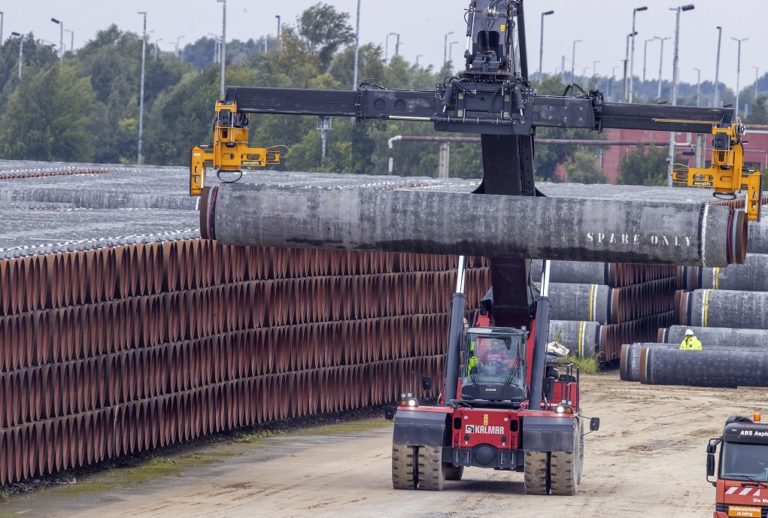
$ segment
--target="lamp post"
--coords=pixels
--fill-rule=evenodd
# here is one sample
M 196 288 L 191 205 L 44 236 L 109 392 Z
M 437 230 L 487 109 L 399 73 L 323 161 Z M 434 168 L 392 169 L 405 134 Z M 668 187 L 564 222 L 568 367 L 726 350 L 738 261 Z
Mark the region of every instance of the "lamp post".
M 572 50 L 572 57 L 571 78 L 571 82 L 575 82 L 575 66 L 576 50 L 577 44 L 583 42 L 583 40 L 575 40 L 573 41 Z
M 159 59 L 160 53 L 160 47 L 159 45 L 162 40 L 163 42 L 163 38 L 157 38 L 159 39 L 155 40 L 155 58 L 156 60 Z
M 448 59 L 448 38 L 449 36 L 454 34 L 454 30 L 444 34 L 444 67 L 447 63 Z
M 141 11 L 137 13 L 143 17 L 142 53 L 140 79 L 139 124 L 138 146 L 137 157 L 137 164 L 140 165 L 143 163 L 142 151 L 143 139 L 143 127 L 144 105 L 145 64 L 146 58 L 147 25 L 147 12 Z
M 759 90 L 759 67 L 757 66 L 752 66 L 755 70 L 755 76 L 754 97 L 755 103 L 756 101 L 758 96 Z
M 54 18 L 50 18 L 52 22 L 59 25 L 60 31 L 60 46 L 59 44 L 60 49 L 59 51 L 60 55 L 60 59 L 62 59 L 64 54 L 64 46 L 63 39 L 64 25 L 62 21 L 58 19 Z
M 2 45 L 3 41 L 3 30 L 4 16 L 4 12 L 0 10 L 0 45 Z
M 611 98 L 614 102 L 617 100 L 616 91 L 616 70 L 621 67 L 617 66 L 613 66 L 615 67 L 612 67 L 611 86 Z
M 449 51 L 448 62 L 452 64 L 452 49 L 454 45 L 460 43 L 457 41 L 451 41 L 449 44 Z
M 696 95 L 696 106 L 700 108 L 701 86 L 701 69 L 699 68 L 694 68 L 694 69 L 697 73 Z
M 360 33 L 361 11 L 361 0 L 357 0 L 356 30 L 355 33 L 355 53 L 354 60 L 353 83 L 353 90 L 358 90 L 359 65 L 359 53 Z
M 276 32 L 278 48 L 279 50 L 281 47 L 281 32 L 282 28 L 281 23 L 281 18 L 280 14 L 275 16 L 277 23 L 277 34 Z
M 543 75 L 543 59 L 544 37 L 544 21 L 545 17 L 554 14 L 555 10 L 550 10 L 541 13 L 540 43 L 539 62 L 539 76 L 542 77 Z
M 694 4 L 688 4 L 674 8 L 669 9 L 676 12 L 676 24 L 674 45 L 672 93 L 672 98 L 671 103 L 673 107 L 677 104 L 677 91 L 679 76 L 679 44 L 680 22 L 681 13 L 695 9 Z M 675 140 L 676 136 L 675 132 L 670 132 L 670 139 L 669 161 L 668 170 L 668 186 L 672 187 L 672 174 L 674 169 L 675 151 Z
M 636 30 L 636 16 L 638 12 L 648 11 L 647 5 L 633 9 L 632 24 L 632 31 L 630 61 L 629 92 L 629 103 L 633 102 L 634 90 L 634 65 L 635 43 L 635 36 L 638 34 Z
M 627 35 L 626 42 L 626 47 L 624 65 L 623 95 L 623 99 L 625 103 L 629 101 L 629 81 L 628 72 L 629 64 L 629 60 L 630 40 L 638 33 L 634 32 Z
M 424 55 L 420 54 L 416 56 L 416 60 L 415 65 L 418 69 L 420 58 Z
M 659 65 L 658 86 L 657 99 L 661 100 L 662 88 L 663 67 L 664 49 L 664 42 L 672 37 L 667 37 L 663 38 L 659 37 L 655 37 L 660 41 L 660 56 Z
M 23 51 L 23 35 L 17 32 L 11 32 L 11 36 L 19 39 L 19 51 L 18 74 L 18 78 L 20 82 L 22 78 Z
M 597 76 L 597 72 L 596 68 L 597 64 L 599 64 L 602 62 L 599 60 L 595 60 L 597 61 L 593 61 L 593 77 L 595 77 Z
M 186 35 L 182 35 L 177 37 L 175 45 L 175 52 L 178 58 L 179 56 L 180 58 L 180 42 L 185 36 Z
M 221 47 L 221 51 L 220 94 L 222 99 L 224 99 L 226 92 L 226 35 L 227 13 L 227 0 L 217 0 L 217 2 L 222 4 L 222 26 Z
M 643 83 L 646 81 L 647 75 L 646 76 L 647 68 L 647 47 L 649 42 L 654 41 L 659 38 L 655 37 L 654 38 L 646 39 L 644 42 L 643 65 Z
M 722 27 L 717 25 L 718 34 L 718 38 L 716 60 L 715 85 L 715 94 L 714 107 L 719 109 L 720 105 L 720 85 L 719 81 L 720 63 L 721 52 L 722 34 Z
M 387 34 L 385 41 L 385 62 L 389 62 L 389 40 L 391 36 L 396 36 L 399 41 L 399 39 L 400 35 L 395 32 L 391 32 Z
M 737 74 L 736 78 L 737 82 L 736 91 L 736 104 L 735 115 L 738 120 L 740 112 L 740 83 L 741 61 L 741 51 L 742 43 L 748 40 L 748 38 L 738 38 L 732 37 L 731 39 L 737 42 L 738 47 L 737 64 Z
M 70 52 L 73 52 L 74 40 L 74 32 L 73 30 L 65 29 L 64 32 L 66 32 L 70 34 Z

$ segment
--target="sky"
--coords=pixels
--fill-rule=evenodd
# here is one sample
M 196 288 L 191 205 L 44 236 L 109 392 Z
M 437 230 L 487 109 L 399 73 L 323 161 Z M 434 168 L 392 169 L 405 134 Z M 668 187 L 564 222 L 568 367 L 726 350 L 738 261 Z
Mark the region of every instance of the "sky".
M 683 5 L 669 0 L 526 0 L 530 70 L 538 70 L 541 12 L 552 9 L 556 13 L 546 18 L 543 70 L 552 74 L 561 64 L 561 57 L 566 56 L 566 70 L 570 70 L 573 40 L 584 40 L 576 46 L 576 75 L 596 69 L 598 75 L 611 75 L 615 66 L 619 77 L 626 49 L 626 36 L 631 32 L 633 8 L 647 5 L 648 11 L 637 13 L 635 64 L 636 77 L 642 77 L 645 39 L 674 36 L 675 14 L 669 6 Z M 148 28 L 163 50 L 173 50 L 179 37 L 182 45 L 212 33 L 221 34 L 221 4 L 214 0 L 0 0 L 0 9 L 4 14 L 3 39 L 12 32 L 33 32 L 38 38 L 59 44 L 59 26 L 49 20 L 54 17 L 64 21 L 64 28 L 75 32 L 74 47 L 79 48 L 98 31 L 115 22 L 123 30 L 141 32 L 141 18 L 136 11 L 148 11 Z M 756 65 L 762 75 L 768 71 L 768 0 L 732 0 L 727 4 L 720 0 L 690 0 L 697 8 L 681 14 L 680 73 L 682 81 L 696 83 L 696 67 L 701 70 L 702 81 L 714 80 L 717 44 L 717 25 L 723 26 L 720 80 L 732 88 L 736 87 L 737 45 L 731 38 L 749 38 L 742 45 L 741 87 L 754 83 Z M 466 43 L 463 16 L 468 0 L 361 0 L 361 42 L 372 42 L 384 46 L 388 32 L 398 32 L 401 36 L 401 54 L 412 63 L 421 54 L 420 63 L 440 66 L 443 61 L 445 34 L 454 31 L 447 41 L 455 41 L 454 58 L 461 54 Z M 319 0 L 293 0 L 278 2 L 246 0 L 227 0 L 228 16 L 227 38 L 245 40 L 276 32 L 276 15 L 280 15 L 283 23 L 294 24 L 298 15 Z M 648 43 L 647 78 L 655 80 L 658 76 L 660 44 L 654 41 Z M 354 24 L 357 0 L 324 0 L 350 15 L 350 21 Z M 673 38 L 665 43 L 663 78 L 671 80 Z M 390 54 L 394 52 L 393 36 L 390 40 Z M 64 45 L 70 46 L 67 32 Z

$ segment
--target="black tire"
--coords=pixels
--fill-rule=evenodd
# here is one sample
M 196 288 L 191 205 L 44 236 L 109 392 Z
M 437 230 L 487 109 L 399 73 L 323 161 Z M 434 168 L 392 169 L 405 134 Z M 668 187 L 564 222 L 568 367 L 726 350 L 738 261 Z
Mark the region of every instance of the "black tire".
M 550 488 L 550 454 L 547 452 L 531 451 L 525 451 L 524 476 L 524 483 L 526 494 L 545 495 L 549 494 Z
M 431 491 L 442 491 L 444 488 L 446 476 L 442 459 L 442 446 L 420 446 L 418 449 L 418 488 Z
M 576 443 L 576 447 L 574 451 L 566 452 L 552 452 L 550 461 L 551 479 L 551 491 L 553 495 L 571 496 L 575 495 L 577 491 L 578 467 L 578 443 Z
M 393 444 L 392 453 L 392 478 L 393 488 L 397 490 L 413 490 L 417 488 L 418 480 L 418 471 L 417 467 L 418 457 L 418 448 L 410 446 L 397 444 Z
M 463 478 L 464 466 L 455 466 L 451 464 L 445 464 L 444 467 L 445 475 L 445 479 L 453 481 L 459 481 Z

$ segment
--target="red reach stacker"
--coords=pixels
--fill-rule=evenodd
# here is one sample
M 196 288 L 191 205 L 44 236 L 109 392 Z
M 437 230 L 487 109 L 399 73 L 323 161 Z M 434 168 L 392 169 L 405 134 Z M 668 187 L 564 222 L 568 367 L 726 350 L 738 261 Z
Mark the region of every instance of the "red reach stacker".
M 392 463 L 392 480 L 395 489 L 443 490 L 446 480 L 461 480 L 465 466 L 524 472 L 525 492 L 535 494 L 575 495 L 581 479 L 583 460 L 584 426 L 580 406 L 578 369 L 547 353 L 547 338 L 551 305 L 547 297 L 549 265 L 545 265 L 540 294 L 532 306 L 531 320 L 523 327 L 492 327 L 494 307 L 492 293 L 485 297 L 468 330 L 464 325 L 465 298 L 463 293 L 465 259 L 459 259 L 457 289 L 453 299 L 444 389 L 435 405 L 423 405 L 411 394 L 405 394 L 394 416 Z M 591 418 L 589 430 L 599 429 L 599 419 Z M 432 380 L 426 379 L 424 389 L 430 389 Z
M 762 422 L 761 415 L 756 412 L 752 419 L 739 416 L 731 416 L 726 422 L 722 436 L 710 440 L 707 449 L 707 480 L 716 487 L 716 503 L 714 518 L 740 517 L 745 518 L 768 518 L 768 423 Z M 716 471 L 715 456 L 719 448 L 719 458 Z

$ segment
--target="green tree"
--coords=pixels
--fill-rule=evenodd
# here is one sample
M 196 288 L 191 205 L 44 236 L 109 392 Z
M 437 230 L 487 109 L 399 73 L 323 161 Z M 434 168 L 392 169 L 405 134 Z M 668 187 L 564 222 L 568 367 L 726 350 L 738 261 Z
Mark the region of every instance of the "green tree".
M 748 124 L 768 124 L 768 108 L 767 104 L 768 100 L 765 95 L 759 95 L 752 107 L 748 116 L 744 121 Z
M 639 145 L 636 149 L 625 154 L 621 161 L 619 169 L 620 170 L 619 183 L 627 185 L 645 185 L 649 186 L 660 185 L 666 185 L 668 172 L 667 154 L 665 148 L 659 148 L 654 145 Z
M 85 162 L 91 161 L 93 154 L 93 134 L 87 129 L 94 101 L 94 94 L 87 78 L 78 78 L 74 67 L 55 65 L 41 72 L 24 76 L 22 84 L 12 95 L 0 119 L 0 149 L 3 156 L 11 159 L 28 160 Z
M 298 32 L 313 51 L 317 53 L 323 70 L 327 69 L 338 49 L 354 41 L 355 34 L 349 23 L 349 14 L 337 11 L 333 6 L 321 2 L 305 10 L 298 19 Z
M 587 184 L 606 183 L 606 178 L 604 174 L 598 166 L 597 157 L 593 151 L 585 149 L 578 149 L 574 154 L 570 161 L 565 164 L 566 178 L 569 183 L 582 183 Z

